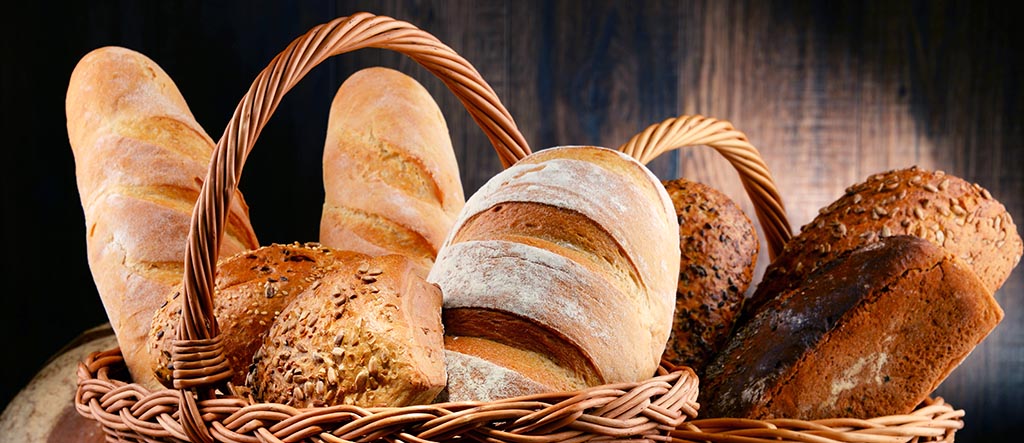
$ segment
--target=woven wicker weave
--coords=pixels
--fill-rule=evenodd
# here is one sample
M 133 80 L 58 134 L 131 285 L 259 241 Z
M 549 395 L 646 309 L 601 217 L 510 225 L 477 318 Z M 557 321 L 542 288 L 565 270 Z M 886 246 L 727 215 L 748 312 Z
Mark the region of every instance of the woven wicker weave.
M 954 409 L 940 398 L 927 401 L 910 414 L 879 417 L 866 420 L 842 418 L 812 421 L 786 419 L 760 420 L 729 418 L 713 418 L 688 421 L 671 433 L 673 442 L 771 443 L 790 442 L 834 443 L 841 442 L 952 442 L 956 431 L 962 428 L 964 411 Z M 745 189 L 753 204 L 769 248 L 769 257 L 773 260 L 791 237 L 791 231 L 780 197 L 768 168 L 757 149 L 749 142 L 745 134 L 735 129 L 730 123 L 705 116 L 695 115 L 671 118 L 650 126 L 621 146 L 619 150 L 646 164 L 666 152 L 688 146 L 707 145 L 723 155 L 738 172 Z
M 697 378 L 690 369 L 664 366 L 656 377 L 639 383 L 608 385 L 580 391 L 548 394 L 486 403 L 449 403 L 414 407 L 369 409 L 347 406 L 299 409 L 280 404 L 260 403 L 236 395 L 227 382 L 232 374 L 223 353 L 212 302 L 215 267 L 225 215 L 249 150 L 285 93 L 316 65 L 331 56 L 366 47 L 385 48 L 405 54 L 439 77 L 457 96 L 489 138 L 506 168 L 531 152 L 513 120 L 492 89 L 467 61 L 429 34 L 403 21 L 361 13 L 317 26 L 291 44 L 262 71 L 240 103 L 217 146 L 192 217 L 185 259 L 181 322 L 173 345 L 174 389 L 152 391 L 117 378 L 126 374 L 119 349 L 93 354 L 80 365 L 76 406 L 81 415 L 99 421 L 110 441 L 153 442 L 161 441 L 214 442 L 328 442 L 394 440 L 416 442 L 470 439 L 503 442 L 540 442 L 667 438 L 667 433 L 696 415 Z
M 79 413 L 100 423 L 110 442 L 308 442 L 389 441 L 423 442 L 461 440 L 526 443 L 603 441 L 866 442 L 951 440 L 963 414 L 938 400 L 908 415 L 865 420 L 834 419 L 816 422 L 721 419 L 685 421 L 697 415 L 697 379 L 691 370 L 664 365 L 654 377 L 641 383 L 607 385 L 579 391 L 547 394 L 492 402 L 451 403 L 397 408 L 363 408 L 348 406 L 299 409 L 276 403 L 258 403 L 236 394 L 227 382 L 231 374 L 221 348 L 218 328 L 212 307 L 214 275 L 224 217 L 248 153 L 284 94 L 315 66 L 331 56 L 367 47 L 384 48 L 405 54 L 439 77 L 458 97 L 488 137 L 506 168 L 530 153 L 530 148 L 494 92 L 467 61 L 429 34 L 403 21 L 361 13 L 319 25 L 292 43 L 262 71 L 240 103 L 219 142 L 193 215 L 186 252 L 182 314 L 173 356 L 175 389 L 151 391 L 123 379 L 127 374 L 119 349 L 93 354 L 79 365 L 76 404 Z M 772 257 L 789 238 L 790 230 L 779 195 L 761 157 L 743 135 L 724 122 L 699 116 L 671 119 L 638 135 L 621 149 L 645 162 L 668 150 L 691 144 L 706 144 L 718 150 L 735 165 L 761 221 Z

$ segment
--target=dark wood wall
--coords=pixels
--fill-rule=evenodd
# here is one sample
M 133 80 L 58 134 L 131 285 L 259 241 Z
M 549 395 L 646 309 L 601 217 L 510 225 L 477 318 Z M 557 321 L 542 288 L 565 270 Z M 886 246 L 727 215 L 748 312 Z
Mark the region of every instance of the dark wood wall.
M 534 149 L 567 144 L 593 144 L 615 147 L 646 126 L 671 116 L 697 113 L 730 120 L 758 146 L 775 174 L 794 229 L 870 173 L 913 165 L 942 170 L 983 185 L 1007 206 L 1015 220 L 1024 222 L 1024 167 L 1022 149 L 1021 28 L 999 2 L 621 1 L 458 1 L 154 2 L 74 2 L 57 8 L 48 2 L 22 2 L 2 14 L 2 42 L 3 226 L 5 294 L 0 298 L 0 331 L 5 339 L 0 377 L 0 406 L 6 403 L 52 353 L 85 329 L 105 320 L 86 264 L 83 216 L 74 180 L 74 163 L 66 137 L 63 98 L 74 63 L 89 50 L 105 45 L 127 46 L 151 57 L 175 79 L 200 123 L 216 138 L 251 80 L 289 41 L 317 23 L 363 10 L 407 20 L 437 36 L 472 62 L 497 91 Z M 378 50 L 366 50 L 334 58 L 313 72 L 287 97 L 254 149 L 241 185 L 262 243 L 315 239 L 322 200 L 320 157 L 330 101 L 339 84 L 356 69 L 378 65 L 394 67 L 417 78 L 435 95 L 448 121 L 468 196 L 501 168 L 482 133 L 442 84 L 405 57 Z M 958 441 L 992 441 L 1024 431 L 1024 274 L 1019 268 L 996 296 L 1007 314 L 1002 324 L 937 391 L 968 414 Z M 733 171 L 708 148 L 693 148 L 658 158 L 650 167 L 662 178 L 687 177 L 718 187 L 751 210 Z

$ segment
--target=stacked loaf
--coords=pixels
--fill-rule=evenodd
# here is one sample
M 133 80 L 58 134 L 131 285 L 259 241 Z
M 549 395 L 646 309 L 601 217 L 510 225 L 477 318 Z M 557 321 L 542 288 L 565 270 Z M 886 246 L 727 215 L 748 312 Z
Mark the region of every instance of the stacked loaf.
M 866 181 L 853 186 L 794 237 L 767 270 L 764 278 L 745 308 L 739 329 L 706 371 L 700 399 L 704 416 L 813 419 L 835 417 L 867 417 L 908 413 L 933 390 L 1001 320 L 1004 314 L 992 296 L 1021 257 L 1021 240 L 1006 210 L 984 189 L 938 171 L 910 168 L 870 176 Z
M 844 195 L 825 208 L 792 239 L 766 270 L 763 280 L 744 308 L 744 317 L 759 310 L 762 305 L 785 290 L 793 287 L 824 264 L 846 251 L 896 235 L 912 235 L 929 241 L 947 250 L 970 267 L 993 294 L 1000 287 L 1020 260 L 1024 245 L 1008 212 L 986 189 L 940 171 L 930 171 L 915 167 L 871 175 L 866 181 L 849 187 Z
M 152 316 L 170 292 L 182 279 L 184 253 L 192 211 L 208 168 L 214 144 L 195 120 L 176 86 L 161 68 L 145 56 L 124 48 L 106 47 L 91 52 L 81 59 L 71 76 L 66 98 L 67 128 L 75 159 L 77 183 L 85 215 L 89 266 L 110 322 L 115 332 L 127 365 L 135 381 L 150 388 L 158 388 L 145 347 Z M 258 244 L 249 221 L 248 210 L 241 195 L 236 192 L 226 215 L 225 231 L 220 252 L 224 256 L 255 248 Z
M 393 255 L 373 257 L 353 252 L 335 252 L 338 256 L 334 266 L 289 304 L 270 328 L 261 347 L 254 357 L 249 382 L 257 399 L 303 407 L 349 404 L 369 407 L 396 406 L 429 403 L 444 388 L 446 379 L 443 352 L 440 290 L 423 279 L 415 262 L 403 256 Z
M 239 386 L 244 384 L 254 355 L 263 344 L 268 331 L 279 316 L 300 294 L 318 285 L 318 281 L 338 266 L 339 257 L 345 256 L 315 243 L 282 245 L 273 244 L 222 259 L 218 263 L 213 296 L 214 312 L 224 342 L 225 356 L 234 372 L 232 382 Z M 154 315 L 146 349 L 155 365 L 153 369 L 159 381 L 168 387 L 172 387 L 172 372 L 171 351 L 180 319 L 182 290 L 180 283 Z
M 455 157 L 443 115 L 425 88 L 413 79 L 399 72 L 384 68 L 368 68 L 355 73 L 343 83 L 332 102 L 323 157 L 325 199 L 320 228 L 320 241 L 324 246 L 374 255 L 398 254 L 413 258 L 425 276 L 465 200 Z
M 798 285 L 773 299 L 735 334 L 727 347 L 706 371 L 701 393 L 702 414 L 707 417 L 789 418 L 810 420 L 839 417 L 865 418 L 908 413 L 924 400 L 991 330 L 1003 318 L 1003 312 L 978 276 L 964 262 L 932 243 L 913 236 L 892 236 L 846 253 L 829 262 Z
M 549 389 L 639 380 L 652 376 L 657 367 L 671 327 L 679 258 L 678 226 L 672 205 L 661 183 L 641 164 L 618 152 L 596 147 L 562 147 L 537 152 L 492 178 L 468 201 L 443 246 L 428 279 L 442 288 L 449 378 L 448 398 L 486 400 Z

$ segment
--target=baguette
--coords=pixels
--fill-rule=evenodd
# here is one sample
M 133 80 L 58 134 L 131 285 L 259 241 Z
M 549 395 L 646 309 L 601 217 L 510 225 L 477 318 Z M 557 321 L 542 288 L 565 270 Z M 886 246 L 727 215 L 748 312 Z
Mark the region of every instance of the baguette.
M 104 307 L 134 381 L 153 389 L 161 387 L 152 374 L 152 364 L 145 351 L 146 336 L 154 313 L 174 286 L 181 282 L 185 247 L 192 210 L 207 171 L 214 144 L 195 120 L 174 83 L 160 67 L 143 55 L 124 48 L 106 47 L 92 51 L 81 59 L 71 76 L 66 98 L 67 129 L 75 160 L 77 184 L 85 217 L 89 266 Z M 220 252 L 223 257 L 254 248 L 259 244 L 248 219 L 248 209 L 240 193 L 236 193 L 226 216 L 225 232 Z
M 425 88 L 413 79 L 399 72 L 384 68 L 368 68 L 353 74 L 339 89 L 332 103 L 323 158 L 325 199 L 320 228 L 320 242 L 327 247 L 360 252 L 373 256 L 397 254 L 409 257 L 420 265 L 423 276 L 429 270 L 440 246 L 465 202 L 456 160 L 443 115 Z

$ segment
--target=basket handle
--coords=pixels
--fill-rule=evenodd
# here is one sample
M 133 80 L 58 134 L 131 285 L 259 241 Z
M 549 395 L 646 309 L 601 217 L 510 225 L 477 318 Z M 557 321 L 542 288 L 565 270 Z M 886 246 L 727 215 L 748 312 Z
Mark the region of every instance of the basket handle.
M 192 215 L 184 265 L 182 313 L 173 347 L 174 387 L 181 390 L 182 423 L 184 432 L 194 441 L 213 441 L 197 409 L 196 398 L 187 391 L 195 388 L 200 399 L 210 396 L 213 387 L 231 378 L 231 370 L 224 356 L 212 302 L 216 264 L 228 206 L 237 186 L 244 162 L 264 126 L 286 93 L 311 69 L 331 56 L 369 47 L 394 50 L 411 58 L 442 80 L 460 100 L 486 134 L 506 168 L 530 153 L 530 149 L 512 118 L 493 90 L 470 63 L 430 34 L 406 22 L 367 13 L 357 13 L 315 27 L 294 41 L 258 75 L 236 109 L 214 152 L 207 176 Z
M 748 140 L 745 134 L 735 129 L 729 122 L 699 115 L 673 117 L 648 127 L 621 146 L 618 150 L 646 164 L 663 153 L 686 146 L 705 145 L 714 149 L 727 159 L 737 171 L 746 192 L 753 203 L 756 214 L 765 234 L 769 251 L 769 258 L 773 260 L 792 236 L 791 229 L 781 198 L 770 172 L 759 152 Z

